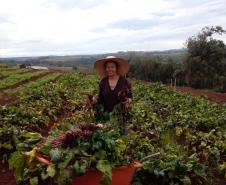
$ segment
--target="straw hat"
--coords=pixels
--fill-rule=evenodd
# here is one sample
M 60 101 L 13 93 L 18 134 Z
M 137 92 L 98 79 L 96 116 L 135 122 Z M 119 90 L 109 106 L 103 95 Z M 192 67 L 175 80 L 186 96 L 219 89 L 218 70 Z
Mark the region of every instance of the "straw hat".
M 109 56 L 103 59 L 97 60 L 94 65 L 94 67 L 97 73 L 101 76 L 106 76 L 105 71 L 105 63 L 109 61 L 113 61 L 117 63 L 118 65 L 118 71 L 117 69 L 118 74 L 123 76 L 123 75 L 127 74 L 129 69 L 129 65 L 128 61 L 125 60 L 114 56 Z

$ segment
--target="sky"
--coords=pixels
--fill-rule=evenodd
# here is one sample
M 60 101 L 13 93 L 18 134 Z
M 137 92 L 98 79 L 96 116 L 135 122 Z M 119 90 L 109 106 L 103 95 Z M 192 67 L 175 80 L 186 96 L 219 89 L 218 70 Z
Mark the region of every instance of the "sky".
M 226 0 L 129 0 L 0 0 L 0 57 L 34 56 L 53 55 L 97 54 L 102 53 L 122 51 L 152 51 L 184 48 L 186 39 L 198 33 L 204 26 L 214 26 L 219 25 L 226 29 Z M 220 37 L 226 44 L 226 34 Z

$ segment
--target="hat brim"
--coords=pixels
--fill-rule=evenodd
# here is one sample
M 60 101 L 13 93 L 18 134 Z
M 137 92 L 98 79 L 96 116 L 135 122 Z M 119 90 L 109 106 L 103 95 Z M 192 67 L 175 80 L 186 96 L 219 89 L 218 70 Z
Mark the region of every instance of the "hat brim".
M 106 76 L 105 66 L 105 62 L 110 61 L 112 61 L 117 62 L 118 66 L 118 70 L 117 71 L 119 75 L 124 75 L 128 73 L 129 69 L 129 65 L 128 61 L 125 60 L 120 58 L 104 58 L 106 59 L 101 59 L 96 61 L 94 65 L 94 67 L 97 73 L 101 76 Z

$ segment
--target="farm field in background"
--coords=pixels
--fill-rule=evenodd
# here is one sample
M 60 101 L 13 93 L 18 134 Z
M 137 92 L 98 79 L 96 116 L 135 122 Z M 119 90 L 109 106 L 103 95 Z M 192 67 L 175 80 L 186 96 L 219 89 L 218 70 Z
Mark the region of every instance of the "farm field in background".
M 86 104 L 86 94 L 97 94 L 99 78 L 94 75 L 89 75 L 78 72 L 65 72 L 50 70 L 13 69 L 2 66 L 0 71 L 0 158 L 2 162 L 0 169 L 0 184 L 14 185 L 18 183 L 30 184 L 70 184 L 71 176 L 63 172 L 67 165 L 77 174 L 82 174 L 95 161 L 98 165 L 104 161 L 112 167 L 118 163 L 122 164 L 126 155 L 135 160 L 139 160 L 153 153 L 160 152 L 159 156 L 143 163 L 143 167 L 138 170 L 132 184 L 136 185 L 147 184 L 161 185 L 170 184 L 200 184 L 221 185 L 226 184 L 226 113 L 225 94 L 218 93 L 215 98 L 211 92 L 201 90 L 197 91 L 178 87 L 178 91 L 190 92 L 196 95 L 207 95 L 207 98 L 180 93 L 159 83 L 146 83 L 136 80 L 132 80 L 133 102 L 127 114 L 122 114 L 118 108 L 110 114 L 104 114 L 98 106 L 93 108 L 94 116 L 90 116 L 90 110 Z M 94 122 L 104 125 L 104 129 L 93 133 L 89 137 L 98 139 L 98 142 L 94 140 L 91 145 L 86 138 L 81 141 L 76 152 L 69 142 L 68 147 L 51 147 L 50 142 L 69 130 L 73 130 Z M 130 117 L 124 123 L 128 130 L 127 136 L 119 137 L 116 132 L 125 116 Z M 53 165 L 48 167 L 38 162 L 35 157 L 38 153 L 50 159 Z M 111 151 L 117 151 L 115 155 L 110 155 L 104 145 L 111 146 Z M 110 178 L 109 174 L 105 173 L 106 179 Z M 76 157 L 79 153 L 80 157 Z

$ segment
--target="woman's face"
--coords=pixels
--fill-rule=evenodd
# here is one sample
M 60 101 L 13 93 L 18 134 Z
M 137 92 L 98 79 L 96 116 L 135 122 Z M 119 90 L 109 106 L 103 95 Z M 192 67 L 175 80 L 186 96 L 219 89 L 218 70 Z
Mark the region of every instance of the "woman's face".
M 115 63 L 113 62 L 108 62 L 106 65 L 106 72 L 107 76 L 112 76 L 117 75 L 117 68 Z

